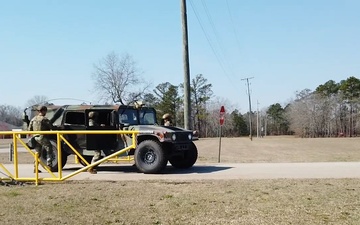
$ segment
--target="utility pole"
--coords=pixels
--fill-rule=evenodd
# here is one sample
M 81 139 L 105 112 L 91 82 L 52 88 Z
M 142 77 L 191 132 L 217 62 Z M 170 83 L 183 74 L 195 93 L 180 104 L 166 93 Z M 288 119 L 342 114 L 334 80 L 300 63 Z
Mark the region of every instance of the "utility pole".
M 184 77 L 184 128 L 186 129 L 190 129 L 190 115 L 191 111 L 190 96 L 190 74 L 189 63 L 188 42 L 188 38 L 187 19 L 186 0 L 180 0 L 181 2 L 181 10 L 182 22 L 183 44 L 183 55 Z
M 257 138 L 259 138 L 259 103 L 257 100 L 257 124 L 256 128 L 257 130 L 256 129 L 257 134 Z
M 265 118 L 265 122 L 264 120 L 265 126 L 264 124 L 265 130 L 264 131 L 264 135 L 266 138 L 267 130 L 267 120 L 268 116 L 266 113 Z
M 251 110 L 251 99 L 250 94 L 249 83 L 249 79 L 253 79 L 255 77 L 248 77 L 250 78 L 245 78 L 240 80 L 246 80 L 247 84 L 248 93 L 249 109 L 249 125 L 250 139 L 252 142 L 252 123 L 251 119 L 252 121 Z

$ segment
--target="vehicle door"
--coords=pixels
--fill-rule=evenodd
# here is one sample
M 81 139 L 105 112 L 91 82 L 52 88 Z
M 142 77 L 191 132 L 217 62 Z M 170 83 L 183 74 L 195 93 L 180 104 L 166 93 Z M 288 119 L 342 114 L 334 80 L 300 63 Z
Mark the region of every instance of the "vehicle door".
M 63 121 L 64 130 L 77 130 L 82 131 L 86 129 L 85 122 L 85 115 L 84 111 L 68 111 L 64 113 L 64 116 Z M 83 134 L 68 134 L 67 133 L 66 138 L 75 149 L 81 149 L 85 147 L 86 147 L 85 139 L 85 135 Z
M 113 117 L 116 116 L 116 111 L 109 109 L 105 110 L 88 109 L 90 110 L 86 110 L 86 130 L 99 131 L 99 134 L 86 134 L 86 149 L 91 150 L 111 150 L 115 149 L 117 145 L 118 135 L 116 134 L 107 134 L 101 133 L 110 130 L 118 130 L 118 124 L 115 120 L 117 119 Z M 95 113 L 95 118 L 91 118 L 95 121 L 94 126 L 90 126 L 89 121 L 90 120 L 89 115 L 90 111 Z

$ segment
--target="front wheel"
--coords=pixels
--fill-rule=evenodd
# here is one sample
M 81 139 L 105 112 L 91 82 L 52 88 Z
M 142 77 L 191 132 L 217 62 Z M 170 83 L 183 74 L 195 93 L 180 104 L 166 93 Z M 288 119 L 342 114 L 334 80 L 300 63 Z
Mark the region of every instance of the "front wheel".
M 152 173 L 158 173 L 162 171 L 166 166 L 168 160 L 167 159 L 167 155 L 166 153 L 158 142 L 150 140 L 145 140 L 138 145 L 135 151 L 134 158 L 136 167 L 142 172 L 147 174 Z
M 198 156 L 198 152 L 196 147 L 194 143 L 191 143 L 188 150 L 184 151 L 182 155 L 177 155 L 170 158 L 169 161 L 173 167 L 182 169 L 186 169 L 192 167 L 195 163 L 197 160 Z
M 50 140 L 50 142 L 52 146 L 53 157 L 52 158 L 52 165 L 49 169 L 53 172 L 57 172 L 58 170 L 58 153 L 56 141 Z M 44 147 L 42 147 L 41 152 L 40 161 L 45 165 L 47 165 L 47 152 Z M 61 154 L 61 168 L 63 168 L 66 164 L 68 155 L 62 151 Z

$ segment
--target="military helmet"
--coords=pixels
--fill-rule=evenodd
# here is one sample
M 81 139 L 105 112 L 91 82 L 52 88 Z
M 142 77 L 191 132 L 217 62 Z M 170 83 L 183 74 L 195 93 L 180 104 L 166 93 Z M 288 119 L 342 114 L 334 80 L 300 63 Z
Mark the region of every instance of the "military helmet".
M 43 105 L 39 105 L 37 108 L 38 111 L 47 111 L 47 107 Z
M 168 113 L 164 114 L 162 118 L 165 119 L 170 119 L 171 117 L 172 116 Z
M 97 112 L 92 111 L 90 112 L 89 112 L 88 116 L 89 118 L 93 118 L 97 116 Z

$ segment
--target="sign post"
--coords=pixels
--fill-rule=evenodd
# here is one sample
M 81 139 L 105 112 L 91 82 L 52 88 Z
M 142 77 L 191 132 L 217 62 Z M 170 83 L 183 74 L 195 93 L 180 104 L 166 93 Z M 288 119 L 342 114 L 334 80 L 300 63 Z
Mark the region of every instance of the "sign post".
M 221 147 L 221 140 L 222 132 L 222 128 L 225 118 L 225 110 L 224 106 L 221 106 L 220 112 L 220 116 L 219 123 L 220 121 L 219 137 L 219 148 L 218 163 L 220 163 Z

